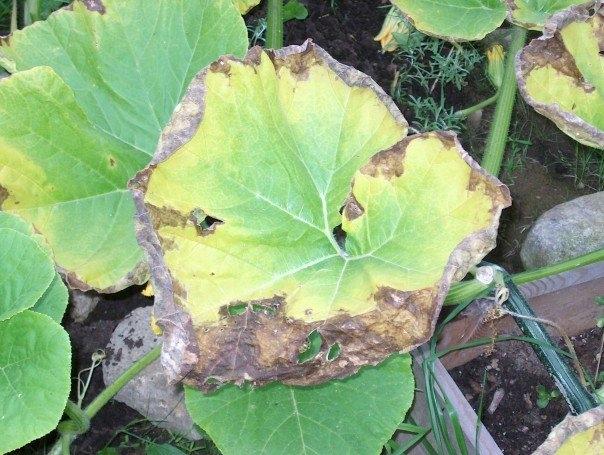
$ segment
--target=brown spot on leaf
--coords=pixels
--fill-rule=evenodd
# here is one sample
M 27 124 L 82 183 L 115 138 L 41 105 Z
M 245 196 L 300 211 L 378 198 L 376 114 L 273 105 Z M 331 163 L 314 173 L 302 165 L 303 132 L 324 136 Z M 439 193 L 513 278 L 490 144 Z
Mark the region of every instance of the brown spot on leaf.
M 297 80 L 308 80 L 309 70 L 312 66 L 319 66 L 324 64 L 323 60 L 317 54 L 314 46 L 311 42 L 303 52 L 291 54 L 283 58 L 278 56 L 272 51 L 266 51 L 273 62 L 276 72 L 279 73 L 280 69 L 284 68 L 293 74 Z
M 101 14 L 105 14 L 106 10 L 104 5 L 101 0 L 80 0 L 86 7 L 89 11 L 91 11 L 96 12 Z
M 351 194 L 348 199 L 344 208 L 344 212 L 343 212 L 347 219 L 351 221 L 359 217 L 364 213 L 364 209 L 357 200 L 354 195 Z
M 534 68 L 550 66 L 557 71 L 572 78 L 580 86 L 585 89 L 583 77 L 575 63 L 573 56 L 567 50 L 558 34 L 556 36 L 547 40 L 533 40 L 525 49 L 523 53 L 523 60 L 524 64 L 523 69 L 524 74 L 528 75 Z
M 1 208 L 4 202 L 8 199 L 9 195 L 9 193 L 7 189 L 1 185 L 0 186 L 0 208 Z
M 210 64 L 210 71 L 214 73 L 222 73 L 228 77 L 230 77 L 231 73 L 231 65 L 229 62 L 230 58 L 223 56 L 217 60 Z
M 185 227 L 189 219 L 189 218 L 177 210 L 169 207 L 157 207 L 151 204 L 146 204 L 147 210 L 148 210 L 155 229 L 158 230 L 162 227 L 168 226 L 175 227 Z
M 372 157 L 368 164 L 367 164 L 361 168 L 361 173 L 375 177 L 382 176 L 388 179 L 399 177 L 404 173 L 404 169 L 403 162 L 406 149 L 408 142 L 403 140 L 386 150 L 381 151 Z
M 109 157 L 109 163 L 110 167 L 115 167 L 116 163 L 116 161 L 113 157 Z

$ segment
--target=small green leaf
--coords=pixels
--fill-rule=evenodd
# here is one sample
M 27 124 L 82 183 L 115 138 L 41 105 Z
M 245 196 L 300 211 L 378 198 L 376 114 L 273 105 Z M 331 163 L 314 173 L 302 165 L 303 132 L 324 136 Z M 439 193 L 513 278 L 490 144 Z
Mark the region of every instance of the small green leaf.
M 71 350 L 68 336 L 61 326 L 47 316 L 28 310 L 26 310 L 0 323 L 0 419 L 0 453 L 5 453 L 18 448 L 46 434 L 55 428 L 63 413 L 70 389 L 70 364 Z
M 283 23 L 293 19 L 302 20 L 306 19 L 308 16 L 308 11 L 305 5 L 304 5 L 297 0 L 290 0 L 284 4 L 283 9 L 282 18 L 283 16 Z
M 601 54 L 601 44 L 604 40 L 604 5 L 595 11 L 583 7 L 574 7 L 557 14 L 551 21 L 551 27 L 547 27 L 542 37 L 534 40 L 522 50 L 517 59 L 517 70 L 519 89 L 526 100 L 539 112 L 555 122 L 561 130 L 574 139 L 589 146 L 604 149 L 604 66 L 602 62 L 604 58 Z
M 192 388 L 186 388 L 185 395 L 187 408 L 192 418 L 209 436 L 224 455 L 257 454 L 361 454 L 366 455 L 379 454 L 384 443 L 389 439 L 403 419 L 413 400 L 414 386 L 410 355 L 392 357 L 378 367 L 366 367 L 355 376 L 343 380 L 333 381 L 320 386 L 300 388 L 274 383 L 261 388 L 226 386 L 211 395 L 206 395 Z

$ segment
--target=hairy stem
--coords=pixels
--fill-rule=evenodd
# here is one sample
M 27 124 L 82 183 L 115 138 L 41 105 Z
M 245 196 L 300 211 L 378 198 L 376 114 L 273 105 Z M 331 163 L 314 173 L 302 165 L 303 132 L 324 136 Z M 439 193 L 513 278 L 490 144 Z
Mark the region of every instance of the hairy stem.
M 491 105 L 497 101 L 499 95 L 499 91 L 497 93 L 490 97 L 474 105 L 464 109 L 458 111 L 453 114 L 457 117 L 467 117 L 473 113 Z
M 584 266 L 592 263 L 599 262 L 604 260 L 604 248 L 578 257 L 549 266 L 516 274 L 512 276 L 514 283 L 518 285 L 526 283 Z M 456 305 L 475 298 L 489 289 L 490 285 L 486 285 L 474 279 L 452 285 L 452 286 L 445 300 L 445 305 Z
M 498 93 L 499 94 L 495 111 L 481 164 L 483 168 L 494 175 L 498 175 L 501 167 L 515 100 L 517 86 L 515 72 L 515 59 L 517 54 L 525 44 L 527 34 L 527 30 L 515 25 L 513 37 L 506 59 L 502 83 Z
M 283 0 L 268 0 L 267 24 L 266 35 L 266 48 L 277 49 L 283 47 Z

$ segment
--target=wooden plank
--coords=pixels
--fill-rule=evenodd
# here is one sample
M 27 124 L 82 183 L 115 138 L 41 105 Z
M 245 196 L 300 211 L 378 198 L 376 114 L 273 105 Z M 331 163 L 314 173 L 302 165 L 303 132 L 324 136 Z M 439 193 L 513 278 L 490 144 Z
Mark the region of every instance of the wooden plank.
M 553 321 L 563 327 L 567 334 L 572 337 L 594 327 L 599 308 L 595 305 L 594 296 L 604 295 L 604 261 L 567 272 L 523 285 L 519 287 L 539 317 Z M 507 334 L 521 334 L 512 317 L 507 316 L 491 323 L 484 324 L 476 331 L 477 318 L 471 317 L 462 317 L 448 324 L 443 332 L 437 349 L 441 350 L 485 336 L 499 336 Z M 451 353 L 441 359 L 447 370 L 464 364 L 483 353 L 489 347 L 470 348 Z M 555 337 L 559 336 L 552 327 L 549 333 Z
M 440 361 L 436 361 L 434 371 L 439 387 L 437 392 L 440 397 L 446 396 L 457 410 L 460 422 L 470 453 L 479 453 L 487 455 L 503 455 L 501 451 L 488 431 L 481 422 L 478 437 L 479 451 L 475 451 L 477 415 L 445 368 Z M 428 353 L 427 346 L 422 346 L 413 351 L 414 363 L 414 374 L 416 381 L 416 391 L 414 403 L 410 411 L 412 417 L 417 424 L 426 427 L 431 427 L 427 406 L 424 395 L 425 386 L 423 373 L 421 367 L 422 360 Z M 407 453 L 413 455 L 422 455 L 427 454 L 421 443 Z M 396 440 L 402 441 L 410 437 L 401 433 Z M 428 439 L 434 447 L 435 442 L 430 432 Z

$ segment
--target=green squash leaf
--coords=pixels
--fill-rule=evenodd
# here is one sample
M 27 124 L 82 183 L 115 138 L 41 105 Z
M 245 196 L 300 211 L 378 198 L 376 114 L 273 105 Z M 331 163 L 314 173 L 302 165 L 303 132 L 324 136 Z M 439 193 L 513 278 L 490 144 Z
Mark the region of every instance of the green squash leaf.
M 517 73 L 520 90 L 526 100 L 540 113 L 552 120 L 564 132 L 576 140 L 589 146 L 604 149 L 604 56 L 602 55 L 604 39 L 604 5 L 595 11 L 586 7 L 573 7 L 554 16 L 542 37 L 534 40 L 520 52 L 517 61 Z
M 15 280 L 20 280 L 30 296 L 21 293 L 19 297 L 12 299 L 12 303 L 3 302 L 0 307 L 9 307 L 13 310 L 3 313 L 6 317 L 0 316 L 0 320 L 7 318 L 23 309 L 30 308 L 35 311 L 48 315 L 57 322 L 61 321 L 68 303 L 68 292 L 59 274 L 55 272 L 50 250 L 42 237 L 34 233 L 32 226 L 17 216 L 0 211 L 0 233 L 6 232 L 3 230 L 15 231 L 27 237 L 30 241 L 22 241 L 36 252 L 34 256 L 29 256 L 26 249 L 2 247 L 0 251 L 6 254 L 10 258 L 2 263 L 6 269 L 0 276 L 6 279 L 11 276 Z M 25 254 L 21 259 L 23 266 L 33 268 L 35 272 L 12 269 L 14 273 L 10 272 L 11 265 L 18 254 Z M 0 293 L 0 301 L 4 297 L 11 300 L 12 291 L 4 289 Z M 49 270 L 54 271 L 54 277 L 48 285 Z M 35 296 L 39 294 L 40 289 L 45 289 L 42 295 L 36 300 Z M 15 283 L 10 284 L 7 280 L 4 284 L 14 289 Z M 39 253 L 40 249 L 46 253 L 45 259 Z M 38 248 L 32 246 L 31 240 L 37 244 Z
M 247 33 L 242 19 L 229 0 L 123 0 L 77 1 L 68 9 L 57 11 L 46 20 L 25 28 L 0 43 L 0 62 L 16 74 L 0 82 L 0 201 L 2 209 L 18 214 L 32 223 L 47 240 L 70 285 L 85 290 L 92 288 L 110 293 L 147 279 L 147 270 L 136 242 L 132 221 L 135 207 L 125 185 L 128 179 L 148 162 L 161 132 L 191 79 L 205 65 L 222 54 L 243 54 L 247 46 Z
M 403 12 L 418 30 L 430 35 L 445 39 L 458 40 L 479 40 L 500 26 L 506 18 L 507 11 L 503 0 L 391 0 L 391 2 Z
M 508 17 L 510 21 L 525 28 L 533 30 L 541 30 L 549 18 L 554 14 L 571 6 L 585 3 L 585 0 L 506 0 L 509 11 Z
M 204 430 L 224 455 L 253 454 L 328 454 L 333 455 L 354 453 L 367 455 L 380 453 L 383 445 L 392 435 L 404 417 L 412 402 L 414 393 L 414 383 L 409 355 L 392 357 L 378 367 L 365 368 L 356 375 L 345 380 L 330 382 L 321 386 L 298 388 L 275 383 L 258 389 L 248 386 L 241 388 L 231 385 L 222 388 L 209 396 L 191 388 L 186 388 L 185 396 L 187 408 L 194 422 Z
M 451 133 L 431 133 L 404 138 L 408 126 L 390 99 L 369 77 L 337 62 L 311 41 L 269 53 L 253 48 L 244 61 L 224 57 L 199 74 L 165 132 L 153 163 L 131 182 L 139 212 L 138 239 L 149 254 L 157 306 L 155 314 L 166 331 L 164 359 L 174 375 L 208 390 L 217 382 L 250 380 L 261 384 L 275 379 L 302 386 L 354 374 L 362 365 L 378 363 L 394 352 L 405 352 L 428 340 L 451 280 L 460 278 L 494 246 L 499 213 L 509 202 L 508 190 L 471 160 Z M 320 334 L 321 348 L 312 359 L 299 360 L 314 329 Z M 327 357 L 335 343 L 341 346 L 336 360 Z
M 500 26 L 506 17 L 512 22 L 529 29 L 541 31 L 547 19 L 555 13 L 572 5 L 584 3 L 585 0 L 391 0 L 409 19 L 418 30 L 433 36 L 454 41 L 464 40 L 480 40 Z
M 55 275 L 54 265 L 47 253 L 32 237 L 12 229 L 0 228 L 0 322 L 32 306 L 39 300 L 50 285 Z
M 69 293 L 59 274 L 55 272 L 55 276 L 50 285 L 42 296 L 31 309 L 33 311 L 44 314 L 50 317 L 58 323 L 60 323 L 65 313 L 69 299 Z
M 26 310 L 0 323 L 0 410 L 0 453 L 5 453 L 23 446 L 53 430 L 59 422 L 66 404 L 70 389 L 70 359 L 71 353 L 68 335 L 61 326 L 45 315 Z

